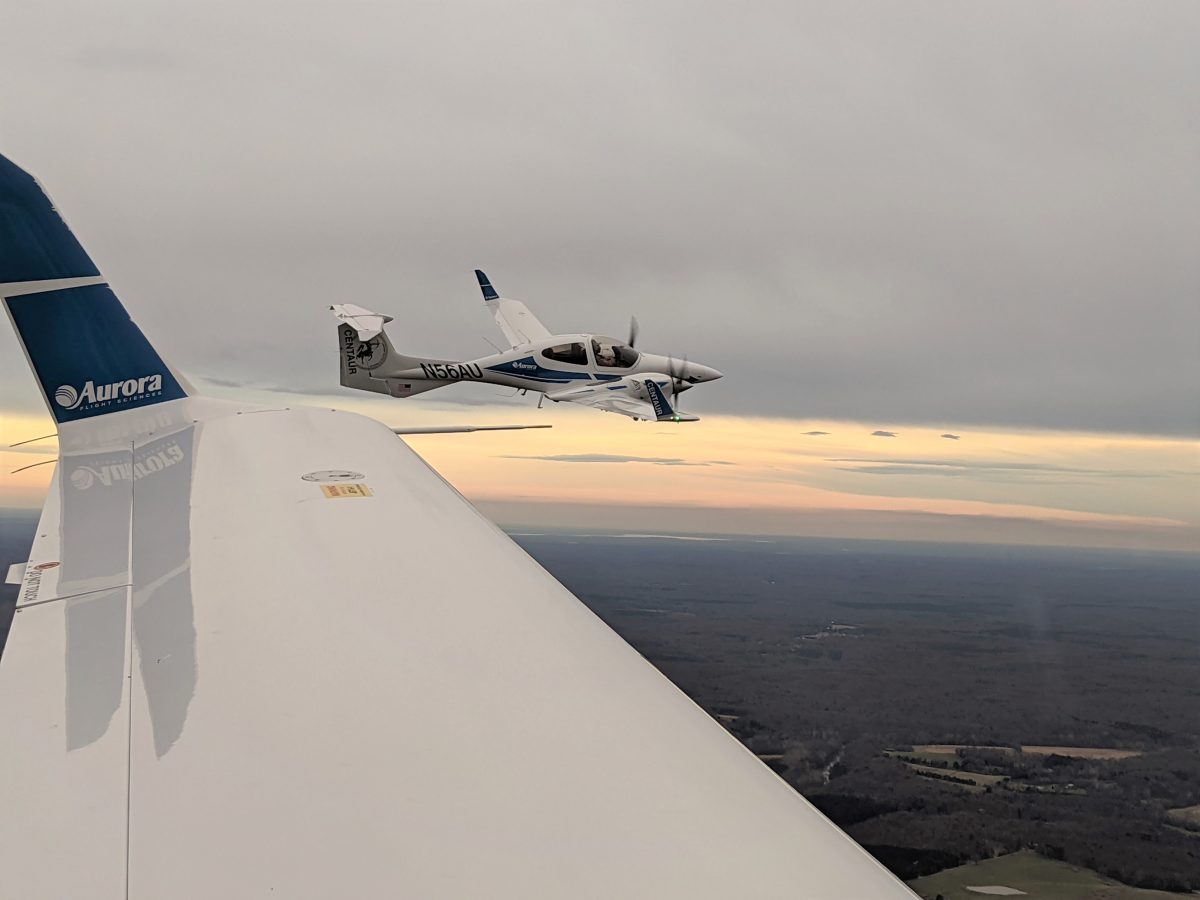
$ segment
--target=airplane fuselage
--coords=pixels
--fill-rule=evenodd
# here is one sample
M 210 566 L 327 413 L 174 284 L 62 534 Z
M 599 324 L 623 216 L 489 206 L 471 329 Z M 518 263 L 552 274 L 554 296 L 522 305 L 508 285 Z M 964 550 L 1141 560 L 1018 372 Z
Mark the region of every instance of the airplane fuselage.
M 686 360 L 636 350 L 636 320 L 632 320 L 629 342 L 597 334 L 552 334 L 521 301 L 499 297 L 483 272 L 476 271 L 486 303 L 512 348 L 479 358 L 463 361 L 410 356 L 395 349 L 383 328 L 392 318 L 351 304 L 330 306 L 339 322 L 342 386 L 406 398 L 457 382 L 479 382 L 540 393 L 552 401 L 577 403 L 639 419 L 680 422 L 697 421 L 697 417 L 677 411 L 673 397 L 695 385 L 723 377 L 716 369 Z
M 624 356 L 602 357 L 596 353 L 592 342 L 612 340 L 584 334 L 555 336 L 548 341 L 517 348 L 468 361 L 420 361 L 417 365 L 401 369 L 389 368 L 386 374 L 389 379 L 407 380 L 480 382 L 551 394 L 564 389 L 621 380 L 629 376 L 661 376 L 655 380 L 663 386 L 671 386 L 671 372 L 677 376 L 675 390 L 683 391 L 698 383 L 720 377 L 719 373 L 705 366 L 656 354 L 638 352 Z M 556 357 L 569 352 L 578 353 L 580 362 L 571 362 Z M 555 354 L 554 350 L 565 346 L 578 349 Z

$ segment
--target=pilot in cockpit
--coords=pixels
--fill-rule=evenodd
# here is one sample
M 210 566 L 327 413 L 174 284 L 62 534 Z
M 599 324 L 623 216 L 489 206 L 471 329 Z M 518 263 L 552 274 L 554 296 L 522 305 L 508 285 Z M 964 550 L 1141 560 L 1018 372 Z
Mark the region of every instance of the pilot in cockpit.
M 638 352 L 631 347 L 613 338 L 593 338 L 592 343 L 593 352 L 597 365 L 604 367 L 630 368 L 636 363 L 639 357 Z

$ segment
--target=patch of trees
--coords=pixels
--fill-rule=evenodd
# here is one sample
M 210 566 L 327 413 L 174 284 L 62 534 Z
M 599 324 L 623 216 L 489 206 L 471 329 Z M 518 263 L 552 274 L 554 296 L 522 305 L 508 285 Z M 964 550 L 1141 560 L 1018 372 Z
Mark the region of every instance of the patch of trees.
M 898 877 L 904 880 L 909 880 L 938 872 L 944 869 L 960 865 L 967 861 L 951 852 L 938 848 L 917 848 L 904 846 L 868 845 L 863 847 Z
M 817 794 L 808 798 L 820 811 L 836 824 L 844 829 L 855 824 L 887 813 L 896 812 L 899 808 L 896 804 L 882 802 L 862 796 L 839 794 Z

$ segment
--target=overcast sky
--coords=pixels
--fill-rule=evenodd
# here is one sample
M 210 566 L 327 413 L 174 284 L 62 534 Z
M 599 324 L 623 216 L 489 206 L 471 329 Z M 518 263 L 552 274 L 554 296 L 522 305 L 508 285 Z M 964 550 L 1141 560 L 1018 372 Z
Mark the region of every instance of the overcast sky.
M 470 270 L 485 267 L 503 293 L 525 299 L 553 329 L 623 333 L 636 312 L 644 346 L 711 363 L 730 377 L 693 394 L 696 410 L 862 419 L 885 428 L 899 423 L 984 424 L 1194 434 L 1200 373 L 1200 5 L 1193 3 L 442 3 L 253 2 L 178 4 L 119 1 L 10 5 L 0 35 L 0 124 L 5 152 L 41 178 L 145 328 L 187 373 L 319 391 L 335 378 L 328 302 L 351 300 L 396 316 L 392 339 L 413 353 L 466 359 L 484 353 L 494 328 L 482 310 Z M 5 408 L 35 408 L 36 401 L 8 330 L 1 335 Z
M 1200 3 L 492 3 L 214 2 L 196 4 L 114 1 L 9 4 L 0 31 L 0 150 L 36 174 L 161 352 L 209 392 L 276 403 L 309 400 L 360 409 L 390 423 L 554 421 L 555 431 L 413 442 L 435 467 L 503 522 L 723 530 L 1200 548 L 1196 447 L 1200 341 Z M 692 429 L 664 430 L 585 410 L 539 410 L 490 386 L 457 386 L 408 402 L 340 390 L 329 303 L 350 301 L 396 316 L 388 333 L 411 354 L 470 360 L 499 339 L 471 273 L 483 267 L 503 294 L 524 299 L 553 330 L 624 334 L 632 313 L 641 319 L 641 347 L 714 365 L 728 377 L 686 394 L 684 407 L 705 419 Z M 0 328 L 0 444 L 51 430 L 11 331 Z M 40 505 L 49 466 L 5 478 L 0 505 Z M 5 472 L 54 453 L 50 443 L 0 453 Z

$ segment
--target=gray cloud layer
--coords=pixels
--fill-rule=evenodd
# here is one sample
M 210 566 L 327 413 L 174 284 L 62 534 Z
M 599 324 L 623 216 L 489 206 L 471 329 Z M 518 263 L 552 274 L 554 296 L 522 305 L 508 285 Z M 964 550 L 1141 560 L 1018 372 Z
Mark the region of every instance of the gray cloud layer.
M 246 382 L 311 385 L 337 381 L 329 302 L 353 301 L 397 316 L 389 331 L 399 347 L 430 355 L 473 358 L 495 333 L 480 304 L 470 269 L 485 267 L 501 291 L 527 300 L 552 328 L 622 333 L 632 312 L 641 318 L 643 346 L 715 364 L 729 377 L 686 395 L 687 408 L 942 425 L 981 423 L 1191 433 L 1196 426 L 1200 211 L 1200 6 L 1189 3 L 1026 3 L 762 3 L 744 7 L 674 3 L 405 4 L 218 2 L 189 7 L 132 0 L 102 5 L 74 2 L 28 6 L 0 32 L 2 149 L 41 177 L 141 323 L 183 369 Z M 7 332 L 0 346 L 5 405 L 28 405 L 33 390 Z
M 1196 476 L 1195 472 L 1160 470 L 1153 471 L 1076 467 L 1037 463 L 1022 463 L 995 461 L 972 461 L 929 459 L 899 459 L 833 458 L 827 462 L 855 464 L 851 466 L 838 466 L 841 470 L 863 474 L 886 475 L 961 476 L 999 480 L 1040 481 L 1044 475 L 1058 483 L 1065 483 L 1063 476 L 1087 476 L 1123 479 L 1162 478 L 1174 476 Z

